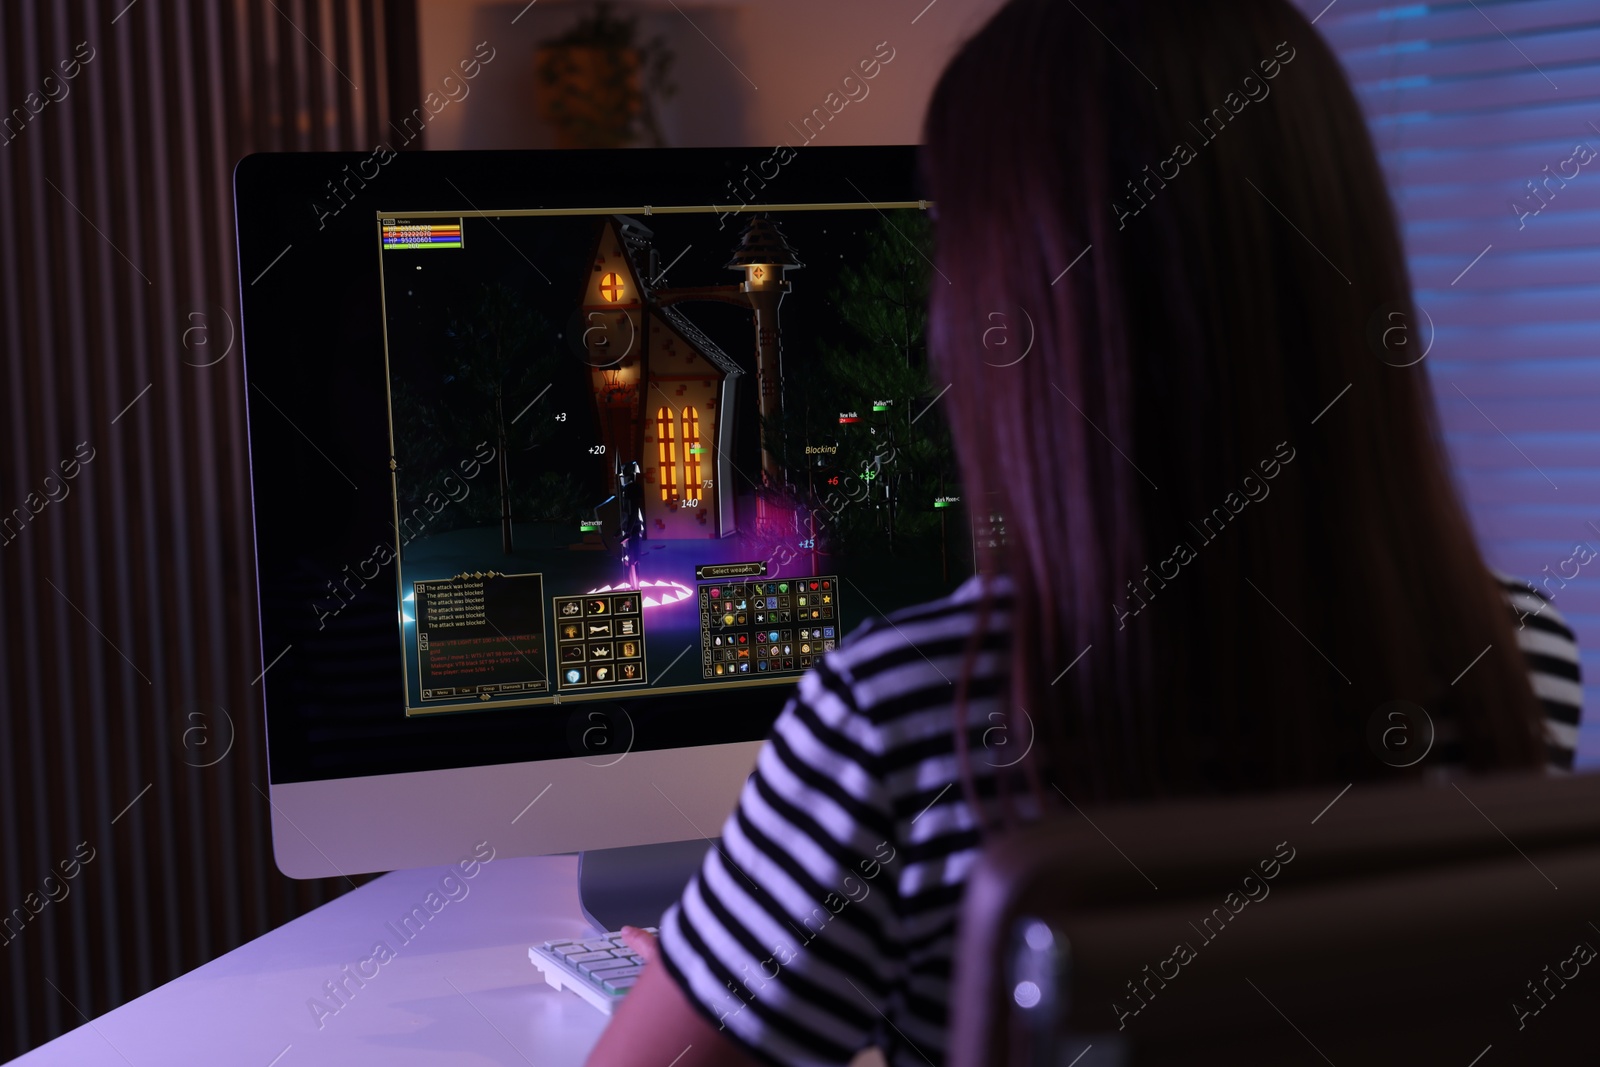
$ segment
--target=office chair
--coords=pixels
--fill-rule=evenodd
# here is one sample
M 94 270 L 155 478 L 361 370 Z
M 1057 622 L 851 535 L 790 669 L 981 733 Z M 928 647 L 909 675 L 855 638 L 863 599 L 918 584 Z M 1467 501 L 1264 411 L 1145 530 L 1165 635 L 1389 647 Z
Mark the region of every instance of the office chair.
M 1597 1061 L 1600 1050 L 1600 776 L 1497 776 L 1459 776 L 1447 784 L 1369 784 L 1224 800 L 1211 799 L 1062 814 L 989 843 L 969 876 L 957 938 L 949 1064 L 953 1067 L 1004 1064 L 1098 1067 L 1109 1065 L 1297 1064 L 1360 1067 L 1424 1063 L 1471 1067 Z

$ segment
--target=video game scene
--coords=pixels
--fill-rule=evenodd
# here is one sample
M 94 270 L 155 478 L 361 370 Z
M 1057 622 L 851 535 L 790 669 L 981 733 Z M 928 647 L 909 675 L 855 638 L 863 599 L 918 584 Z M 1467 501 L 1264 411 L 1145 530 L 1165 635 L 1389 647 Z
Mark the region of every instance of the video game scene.
M 397 569 L 408 715 L 713 687 L 791 683 L 865 618 L 944 595 L 972 573 L 973 532 L 957 486 L 950 437 L 925 363 L 929 222 L 917 205 L 858 205 L 740 210 L 657 208 L 620 213 L 533 211 L 462 217 L 421 210 L 379 216 L 388 369 Z

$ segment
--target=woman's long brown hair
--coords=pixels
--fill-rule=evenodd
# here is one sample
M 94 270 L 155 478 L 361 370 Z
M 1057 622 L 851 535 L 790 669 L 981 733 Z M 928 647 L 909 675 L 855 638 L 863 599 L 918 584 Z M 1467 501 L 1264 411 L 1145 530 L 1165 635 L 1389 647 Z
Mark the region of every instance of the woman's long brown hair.
M 969 507 L 1004 515 L 1005 549 L 983 567 L 1012 576 L 1010 704 L 1038 727 L 1041 768 L 1074 801 L 1222 792 L 1402 775 L 1369 742 L 1369 726 L 1386 703 L 1409 700 L 1457 731 L 1467 767 L 1536 767 L 1544 756 L 1539 713 L 1505 603 L 1478 550 L 1440 443 L 1425 364 L 1428 324 L 1417 319 L 1397 225 L 1362 114 L 1332 52 L 1286 0 L 1013 0 L 959 52 L 942 77 L 927 114 L 923 169 L 937 212 L 929 358 L 944 383 Z

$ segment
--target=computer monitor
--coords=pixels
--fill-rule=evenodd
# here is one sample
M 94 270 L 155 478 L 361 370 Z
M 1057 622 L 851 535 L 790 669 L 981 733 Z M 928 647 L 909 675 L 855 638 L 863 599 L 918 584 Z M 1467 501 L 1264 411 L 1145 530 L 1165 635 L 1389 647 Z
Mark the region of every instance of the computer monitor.
M 927 205 L 916 198 L 913 147 L 253 155 L 235 173 L 253 506 L 274 848 L 280 870 L 299 879 L 453 862 L 486 841 L 498 857 L 685 842 L 696 856 L 729 813 L 766 732 L 799 677 L 864 619 L 945 594 L 973 572 L 973 529 L 960 499 L 950 439 L 925 367 L 925 310 L 931 265 Z

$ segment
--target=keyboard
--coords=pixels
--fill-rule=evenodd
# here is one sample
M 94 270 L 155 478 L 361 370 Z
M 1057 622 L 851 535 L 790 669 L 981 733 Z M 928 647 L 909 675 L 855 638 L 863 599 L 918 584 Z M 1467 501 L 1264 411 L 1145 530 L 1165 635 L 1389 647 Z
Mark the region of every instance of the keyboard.
M 553 940 L 529 948 L 530 961 L 542 972 L 548 984 L 558 989 L 569 989 L 606 1015 L 610 1015 L 614 1007 L 637 981 L 645 961 L 625 945 L 619 932 L 589 938 Z M 657 928 L 647 928 L 653 935 Z

